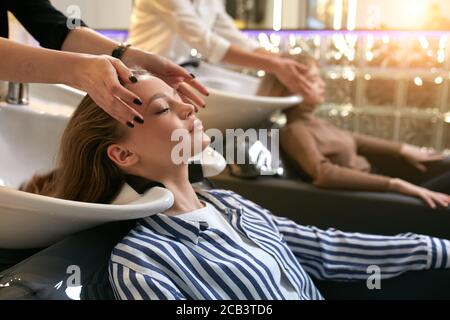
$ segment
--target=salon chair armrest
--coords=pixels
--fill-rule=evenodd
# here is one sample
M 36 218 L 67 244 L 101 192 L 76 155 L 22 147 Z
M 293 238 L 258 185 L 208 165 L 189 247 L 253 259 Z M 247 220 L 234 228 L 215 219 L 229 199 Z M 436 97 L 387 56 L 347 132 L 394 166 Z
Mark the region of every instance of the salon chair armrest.
M 325 299 L 332 300 L 397 300 L 404 299 L 413 300 L 450 299 L 450 270 L 445 269 L 433 270 L 411 271 L 394 278 L 380 281 L 380 289 L 369 290 L 366 281 L 348 282 L 338 282 L 313 280 Z
M 8 299 L 41 300 L 64 300 L 84 298 L 94 294 L 96 299 L 113 299 L 112 289 L 109 284 L 107 274 L 107 266 L 112 249 L 129 231 L 134 225 L 135 221 L 125 221 L 108 224 L 75 234 L 34 255 L 15 266 L 0 273 L 0 300 Z M 80 270 L 80 284 L 73 285 L 76 280 L 75 273 L 69 267 L 74 266 Z
M 373 166 L 375 168 L 384 175 L 392 177 L 397 177 L 416 184 L 421 184 L 430 179 L 436 176 L 450 171 L 450 157 L 447 156 L 441 161 L 429 163 L 427 166 L 427 172 L 423 173 L 419 171 L 402 158 L 393 158 L 384 156 L 372 155 L 367 155 L 366 157 Z

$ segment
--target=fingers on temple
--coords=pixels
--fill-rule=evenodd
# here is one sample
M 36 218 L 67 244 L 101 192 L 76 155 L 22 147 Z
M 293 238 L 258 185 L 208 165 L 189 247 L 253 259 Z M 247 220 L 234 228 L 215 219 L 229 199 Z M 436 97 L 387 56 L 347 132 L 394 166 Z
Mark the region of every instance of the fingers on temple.
M 178 92 L 185 98 L 187 98 L 193 102 L 193 103 L 199 107 L 204 108 L 205 106 L 205 101 L 200 97 L 190 88 L 188 84 L 184 83 L 181 83 L 178 88 Z
M 133 83 L 137 82 L 137 80 L 134 76 L 132 72 L 123 62 L 118 59 L 112 58 L 110 58 L 110 61 L 113 66 L 114 67 L 121 82 L 122 83 Z
M 211 95 L 210 94 L 207 88 L 204 86 L 198 81 L 194 79 L 192 79 L 185 82 L 187 82 L 187 83 L 201 94 L 207 96 Z
M 128 106 L 134 105 L 139 107 L 143 105 L 142 100 L 135 94 L 123 86 L 117 81 L 114 81 L 114 82 L 108 85 L 108 88 L 111 93 L 114 97 L 118 98 Z M 142 118 L 141 114 L 133 109 L 134 113 Z

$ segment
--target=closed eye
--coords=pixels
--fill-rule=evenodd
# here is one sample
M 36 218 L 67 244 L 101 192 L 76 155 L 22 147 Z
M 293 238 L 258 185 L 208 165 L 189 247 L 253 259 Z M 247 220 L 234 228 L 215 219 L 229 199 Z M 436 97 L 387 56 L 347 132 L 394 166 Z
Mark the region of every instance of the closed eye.
M 167 108 L 165 108 L 155 113 L 157 115 L 161 115 L 166 113 L 171 109 Z

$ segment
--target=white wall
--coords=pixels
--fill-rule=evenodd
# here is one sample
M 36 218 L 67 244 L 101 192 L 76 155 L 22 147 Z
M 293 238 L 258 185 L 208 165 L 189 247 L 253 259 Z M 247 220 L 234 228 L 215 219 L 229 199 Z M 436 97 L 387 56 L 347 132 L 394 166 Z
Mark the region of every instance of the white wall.
M 74 5 L 79 6 L 81 10 L 81 18 L 91 27 L 95 29 L 128 29 L 132 10 L 132 0 L 51 0 L 53 5 L 64 13 L 68 14 L 67 9 L 69 6 Z
M 306 13 L 305 14 L 307 0 L 283 0 L 282 15 L 282 29 L 298 29 L 299 27 L 304 25 Z M 268 0 L 267 3 L 265 19 L 263 26 L 266 28 L 272 28 L 273 22 L 273 14 L 274 0 Z

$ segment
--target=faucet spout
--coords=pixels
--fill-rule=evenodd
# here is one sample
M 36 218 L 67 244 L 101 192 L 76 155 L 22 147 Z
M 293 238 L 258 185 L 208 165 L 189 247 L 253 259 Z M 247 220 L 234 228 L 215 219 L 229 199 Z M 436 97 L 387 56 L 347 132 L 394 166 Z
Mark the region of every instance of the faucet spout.
M 10 104 L 23 105 L 28 105 L 29 101 L 28 84 L 24 83 L 17 83 L 9 82 L 8 86 L 8 90 L 6 98 L 6 102 Z

